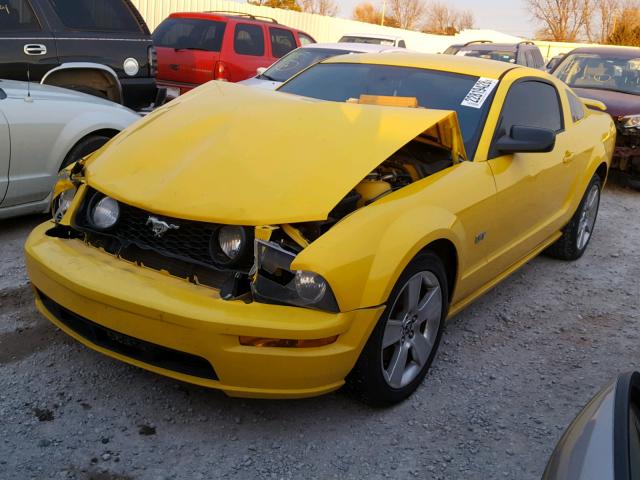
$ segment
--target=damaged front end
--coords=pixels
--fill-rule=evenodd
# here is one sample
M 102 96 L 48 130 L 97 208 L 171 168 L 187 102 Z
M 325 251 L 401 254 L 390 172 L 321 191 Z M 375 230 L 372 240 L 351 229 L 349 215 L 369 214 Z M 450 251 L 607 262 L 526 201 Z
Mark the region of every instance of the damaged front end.
M 193 118 L 188 131 L 202 140 L 186 144 L 174 145 L 181 132 L 176 132 L 154 156 L 140 148 L 145 138 L 166 141 L 165 129 L 175 129 L 184 123 L 153 114 L 146 118 L 150 125 L 127 131 L 106 148 L 66 170 L 57 185 L 52 211 L 56 225 L 47 235 L 69 239 L 78 239 L 121 260 L 217 290 L 223 300 L 280 304 L 332 312 L 342 311 L 330 286 L 320 272 L 295 269 L 296 258 L 343 219 L 413 184 L 467 159 L 455 112 L 358 104 L 319 103 L 275 93 L 242 92 L 242 101 L 247 96 L 265 96 L 255 100 L 255 114 L 275 115 L 298 114 L 297 137 L 291 140 L 288 123 L 272 120 L 274 126 L 267 133 L 272 142 L 243 144 L 235 136 L 241 129 L 232 128 L 236 122 L 244 126 L 245 117 L 235 117 L 238 102 L 234 87 L 224 87 L 226 94 L 216 99 L 217 121 L 210 115 Z M 227 142 L 211 142 L 214 136 L 223 123 Z M 326 128 L 317 129 L 317 116 L 323 117 Z M 196 112 L 182 106 L 173 114 Z M 185 160 L 167 160 L 172 154 Z M 211 102 L 207 96 L 195 103 Z M 286 138 L 287 150 L 280 148 Z
M 630 183 L 636 188 L 640 189 L 640 115 L 631 115 L 629 116 L 620 117 L 616 120 L 617 136 L 616 147 L 614 153 L 612 167 L 624 173 L 628 178 Z

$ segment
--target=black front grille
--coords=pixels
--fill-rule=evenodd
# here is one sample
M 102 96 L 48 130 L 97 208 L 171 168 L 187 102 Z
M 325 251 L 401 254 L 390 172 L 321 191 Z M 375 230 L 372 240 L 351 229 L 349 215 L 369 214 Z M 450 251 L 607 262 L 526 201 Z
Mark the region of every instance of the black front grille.
M 253 257 L 250 247 L 245 258 L 231 269 L 215 264 L 210 249 L 211 239 L 222 225 L 169 217 L 153 213 L 119 202 L 120 214 L 118 223 L 107 231 L 99 231 L 93 228 L 88 216 L 94 197 L 103 195 L 91 189 L 87 194 L 83 205 L 77 213 L 74 226 L 85 233 L 87 241 L 92 245 L 130 261 L 158 270 L 165 270 L 173 275 L 185 278 L 196 283 L 208 285 L 220 289 L 234 272 L 248 273 L 253 262 Z M 154 234 L 150 217 L 171 225 L 168 230 L 161 235 Z
M 210 363 L 204 358 L 183 352 L 158 345 L 126 335 L 97 324 L 66 309 L 38 290 L 38 296 L 47 310 L 61 322 L 70 329 L 87 340 L 96 345 L 127 357 L 168 370 L 197 377 L 213 380 L 218 380 L 217 374 Z

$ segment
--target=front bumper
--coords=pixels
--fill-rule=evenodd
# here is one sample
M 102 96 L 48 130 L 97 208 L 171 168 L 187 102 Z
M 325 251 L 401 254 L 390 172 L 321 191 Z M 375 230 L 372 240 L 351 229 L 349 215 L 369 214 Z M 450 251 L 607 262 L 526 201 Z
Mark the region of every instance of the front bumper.
M 334 314 L 292 307 L 222 300 L 216 290 L 192 284 L 159 272 L 125 262 L 80 241 L 50 237 L 45 234 L 54 225 L 47 221 L 32 232 L 25 245 L 27 269 L 37 295 L 36 306 L 52 323 L 85 345 L 107 355 L 148 370 L 180 380 L 221 390 L 232 396 L 267 398 L 298 398 L 319 395 L 339 388 L 354 365 L 371 332 L 383 311 L 383 307 Z M 239 345 L 238 336 L 293 339 L 320 339 L 337 335 L 339 340 L 321 348 L 260 348 Z M 175 366 L 181 359 L 210 364 L 212 373 Z M 168 353 L 170 363 L 156 362 L 164 353 Z M 142 349 L 146 356 L 132 353 Z M 113 348 L 114 342 L 122 348 Z

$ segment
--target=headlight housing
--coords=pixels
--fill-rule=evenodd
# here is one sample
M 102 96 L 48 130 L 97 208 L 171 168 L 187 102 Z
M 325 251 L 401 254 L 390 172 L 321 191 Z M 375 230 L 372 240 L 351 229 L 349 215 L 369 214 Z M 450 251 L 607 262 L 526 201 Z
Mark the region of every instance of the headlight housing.
M 282 248 L 277 244 L 260 240 L 255 240 L 256 250 L 257 272 L 251 287 L 254 299 L 259 302 L 291 305 L 338 313 L 340 311 L 335 297 L 327 281 L 320 275 L 314 272 L 306 271 L 292 271 L 291 265 L 296 255 Z
M 631 115 L 625 116 L 620 118 L 620 122 L 623 128 L 628 129 L 640 129 L 640 114 L 636 115 Z
M 60 223 L 67 212 L 68 211 L 77 192 L 76 188 L 72 187 L 65 190 L 54 198 L 52 205 L 52 215 L 53 219 L 56 224 Z
M 108 230 L 114 227 L 118 222 L 120 215 L 120 208 L 118 203 L 115 199 L 105 196 L 104 197 L 95 199 L 90 206 L 88 214 L 89 215 L 89 219 L 93 227 L 99 230 Z

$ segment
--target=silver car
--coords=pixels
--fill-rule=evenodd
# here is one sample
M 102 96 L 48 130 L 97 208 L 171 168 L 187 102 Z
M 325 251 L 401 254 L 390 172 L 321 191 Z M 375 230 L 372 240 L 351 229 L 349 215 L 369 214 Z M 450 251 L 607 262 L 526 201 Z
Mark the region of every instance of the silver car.
M 49 207 L 51 191 L 60 170 L 71 163 L 91 153 L 105 144 L 108 140 L 140 118 L 131 110 L 106 100 L 65 89 L 22 82 L 0 80 L 0 219 L 26 214 L 45 212 Z

